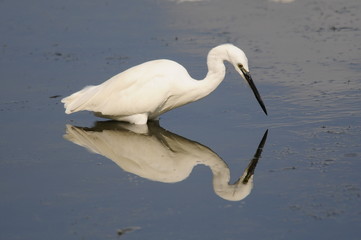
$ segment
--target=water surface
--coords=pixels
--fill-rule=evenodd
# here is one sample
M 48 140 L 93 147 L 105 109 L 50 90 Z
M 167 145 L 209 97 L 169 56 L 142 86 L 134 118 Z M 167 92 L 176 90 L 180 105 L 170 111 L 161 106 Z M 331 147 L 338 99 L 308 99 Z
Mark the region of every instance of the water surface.
M 360 201 L 361 90 L 360 3 L 356 0 L 337 1 L 315 0 L 282 2 L 266 1 L 178 1 L 156 0 L 132 1 L 37 1 L 30 2 L 2 1 L 0 5 L 0 75 L 2 86 L 0 92 L 1 132 L 0 145 L 1 239 L 290 239 L 359 239 L 361 218 Z M 100 83 L 119 72 L 144 61 L 159 58 L 173 59 L 184 65 L 195 78 L 202 79 L 206 73 L 205 57 L 211 47 L 230 41 L 244 50 L 249 58 L 251 73 L 267 107 L 270 116 L 265 116 L 251 92 L 229 64 L 225 81 L 207 98 L 163 115 L 158 126 L 149 129 L 115 128 L 88 113 L 65 115 L 59 99 L 87 85 Z M 267 129 L 268 136 L 252 175 L 252 186 L 233 192 L 243 192 L 238 199 L 222 196 L 247 170 Z M 159 147 L 159 160 L 166 155 L 183 157 L 180 163 L 167 160 L 156 162 L 155 146 Z M 117 162 L 119 154 L 130 158 L 132 152 L 147 162 Z M 81 140 L 88 134 L 93 141 L 70 141 L 69 132 L 77 129 Z M 101 139 L 107 148 L 105 153 L 95 139 Z M 214 179 L 224 180 L 219 186 Z

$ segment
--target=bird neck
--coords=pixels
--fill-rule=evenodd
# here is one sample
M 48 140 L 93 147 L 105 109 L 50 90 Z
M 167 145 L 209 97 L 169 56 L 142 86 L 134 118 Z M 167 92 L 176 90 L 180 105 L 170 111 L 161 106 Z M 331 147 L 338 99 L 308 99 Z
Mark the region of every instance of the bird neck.
M 224 60 L 228 60 L 228 56 L 226 54 L 225 50 L 218 47 L 211 49 L 207 57 L 207 59 L 208 73 L 204 79 L 199 81 L 199 88 L 201 91 L 198 99 L 202 98 L 206 96 L 216 89 L 221 82 L 222 82 L 225 77 L 226 69 L 225 70 Z
M 217 86 L 221 83 L 225 76 L 225 68 L 224 61 L 229 59 L 226 53 L 222 48 L 218 47 L 211 49 L 207 57 L 207 61 L 208 71 L 207 75 L 204 80 L 207 81 L 212 81 L 218 84 Z

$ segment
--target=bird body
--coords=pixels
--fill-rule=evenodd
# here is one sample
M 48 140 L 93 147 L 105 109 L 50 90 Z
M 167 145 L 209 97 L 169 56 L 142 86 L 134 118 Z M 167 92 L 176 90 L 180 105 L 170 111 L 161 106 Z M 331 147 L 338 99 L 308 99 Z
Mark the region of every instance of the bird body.
M 225 76 L 225 67 L 223 61 L 229 61 L 234 65 L 237 72 L 248 82 L 261 106 L 266 113 L 265 107 L 249 74 L 248 65 L 248 61 L 242 50 L 230 44 L 224 44 L 214 48 L 209 52 L 207 60 L 208 70 L 207 76 L 202 80 L 196 80 L 192 78 L 184 67 L 176 62 L 164 59 L 150 61 L 133 67 L 118 74 L 101 84 L 96 86 L 88 86 L 81 90 L 63 99 L 67 114 L 84 110 L 92 111 L 98 116 L 106 118 L 138 124 L 144 124 L 149 120 L 157 119 L 163 113 L 186 104 L 197 100 L 206 96 L 210 93 L 221 83 Z

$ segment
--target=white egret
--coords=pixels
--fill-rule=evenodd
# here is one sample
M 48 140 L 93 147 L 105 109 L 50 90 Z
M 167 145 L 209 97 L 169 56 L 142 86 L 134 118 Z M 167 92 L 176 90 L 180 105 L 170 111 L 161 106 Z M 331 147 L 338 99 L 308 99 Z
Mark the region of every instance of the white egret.
M 256 98 L 266 115 L 267 111 L 259 93 L 250 75 L 248 65 L 248 60 L 245 54 L 242 50 L 231 44 L 222 44 L 210 50 L 207 59 L 208 72 L 206 76 L 203 80 L 194 80 L 183 66 L 173 61 L 164 59 L 150 61 L 133 67 L 125 71 L 118 74 L 101 84 L 96 86 L 88 86 L 81 90 L 61 100 L 65 106 L 67 114 L 85 110 L 92 111 L 97 116 L 111 119 L 119 121 L 124 121 L 136 124 L 146 124 L 148 120 L 153 120 L 158 118 L 162 114 L 172 109 L 198 100 L 210 94 L 221 83 L 225 76 L 225 68 L 224 61 L 230 62 L 235 68 L 235 69 L 248 84 L 252 90 Z

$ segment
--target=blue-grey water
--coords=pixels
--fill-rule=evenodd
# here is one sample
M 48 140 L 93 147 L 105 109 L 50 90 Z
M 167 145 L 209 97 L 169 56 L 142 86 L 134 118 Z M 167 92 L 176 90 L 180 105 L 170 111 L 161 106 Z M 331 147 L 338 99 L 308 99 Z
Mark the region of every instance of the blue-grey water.
M 361 232 L 361 17 L 361 2 L 357 0 L 227 1 L 208 0 L 200 1 L 153 0 L 61 1 L 18 1 L 2 0 L 0 4 L 0 131 L 0 240 L 28 239 L 183 239 L 359 239 Z M 164 114 L 159 123 L 142 129 L 105 121 L 85 112 L 67 116 L 59 99 L 88 85 L 100 83 L 127 68 L 152 59 L 165 58 L 176 60 L 187 68 L 193 77 L 201 80 L 206 74 L 206 55 L 210 48 L 225 42 L 234 43 L 246 52 L 253 78 L 268 109 L 269 116 L 265 116 L 251 92 L 229 64 L 226 78 L 216 91 L 202 100 Z M 243 180 L 252 159 L 255 167 L 248 182 Z M 258 146 L 268 128 L 268 135 L 263 147 Z

